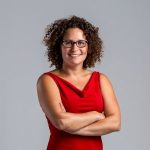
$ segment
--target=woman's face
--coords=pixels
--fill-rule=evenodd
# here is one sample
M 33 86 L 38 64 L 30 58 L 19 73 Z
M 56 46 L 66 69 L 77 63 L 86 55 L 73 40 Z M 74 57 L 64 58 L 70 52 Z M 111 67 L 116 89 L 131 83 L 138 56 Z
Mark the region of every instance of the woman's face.
M 83 67 L 83 63 L 87 56 L 88 46 L 88 42 L 87 44 L 86 38 L 82 30 L 78 28 L 68 28 L 63 38 L 63 43 L 61 45 L 61 49 L 63 61 L 63 63 L 73 66 L 76 65 L 82 65 Z M 78 43 L 75 43 L 76 42 Z

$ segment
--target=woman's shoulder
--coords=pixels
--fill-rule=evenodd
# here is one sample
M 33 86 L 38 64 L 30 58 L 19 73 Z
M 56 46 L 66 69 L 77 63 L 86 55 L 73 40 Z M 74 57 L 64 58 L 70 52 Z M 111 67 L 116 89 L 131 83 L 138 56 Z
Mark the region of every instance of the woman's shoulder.
M 46 71 L 39 75 L 38 79 L 37 80 L 37 87 L 39 85 L 40 86 L 45 85 L 50 83 L 54 83 L 53 79 L 52 78 L 49 73 L 52 72 L 53 72 L 53 70 L 51 71 Z
M 44 78 L 48 76 L 46 75 L 52 73 L 55 74 L 59 74 L 56 72 L 59 72 L 55 69 L 53 70 L 46 71 L 40 74 L 38 78 L 38 80 L 42 78 Z
M 99 72 L 99 77 L 101 85 L 102 84 L 108 82 L 110 82 L 110 78 L 109 75 L 108 75 L 105 73 L 100 71 L 96 71 L 98 74 Z
M 101 71 L 97 70 L 96 70 L 92 72 L 97 72 L 101 78 L 108 78 L 108 75 L 105 73 Z
M 103 72 L 99 72 L 98 70 L 99 74 L 99 81 L 101 88 L 106 89 L 106 90 L 110 87 L 112 87 L 112 85 L 109 75 Z

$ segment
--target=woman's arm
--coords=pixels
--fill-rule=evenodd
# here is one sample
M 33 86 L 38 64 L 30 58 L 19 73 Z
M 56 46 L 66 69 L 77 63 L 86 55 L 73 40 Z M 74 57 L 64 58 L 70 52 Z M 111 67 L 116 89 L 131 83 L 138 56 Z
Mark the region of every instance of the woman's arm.
M 39 102 L 41 106 L 43 111 L 50 120 L 53 125 L 57 128 L 61 130 L 63 130 L 67 132 L 74 132 L 90 124 L 103 118 L 103 114 L 100 113 L 95 111 L 92 111 L 84 113 L 72 113 L 66 112 L 64 107 L 63 107 L 60 95 L 59 90 L 56 84 L 52 78 L 50 76 L 46 75 L 41 75 L 43 76 L 40 76 L 37 82 L 37 91 Z
M 82 128 L 75 132 L 70 133 L 72 134 L 76 134 L 86 136 L 99 136 L 110 133 L 115 131 L 119 131 L 121 127 L 121 115 L 119 107 L 116 96 L 115 95 L 113 88 L 107 76 L 103 74 L 101 74 L 100 77 L 100 81 L 101 91 L 103 96 L 104 102 L 104 110 L 105 118 L 96 122 L 92 123 L 92 124 Z

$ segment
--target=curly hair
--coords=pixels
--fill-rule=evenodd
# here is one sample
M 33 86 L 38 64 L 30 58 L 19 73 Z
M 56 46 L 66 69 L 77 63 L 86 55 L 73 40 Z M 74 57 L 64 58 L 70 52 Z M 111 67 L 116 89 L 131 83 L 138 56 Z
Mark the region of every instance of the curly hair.
M 98 34 L 99 27 L 96 27 L 83 18 L 78 17 L 73 15 L 73 16 L 66 18 L 60 19 L 55 21 L 49 25 L 47 25 L 46 32 L 43 41 L 44 44 L 47 48 L 46 54 L 48 57 L 48 61 L 51 62 L 50 68 L 51 67 L 54 65 L 56 68 L 57 69 L 61 69 L 62 67 L 63 61 L 61 53 L 61 45 L 65 32 L 70 28 L 78 28 L 82 30 L 88 42 L 88 49 L 87 56 L 83 63 L 83 68 L 85 68 L 90 67 L 88 68 L 94 67 L 96 62 L 101 62 L 101 58 L 103 57 L 103 52 L 102 47 L 103 43 L 101 39 Z

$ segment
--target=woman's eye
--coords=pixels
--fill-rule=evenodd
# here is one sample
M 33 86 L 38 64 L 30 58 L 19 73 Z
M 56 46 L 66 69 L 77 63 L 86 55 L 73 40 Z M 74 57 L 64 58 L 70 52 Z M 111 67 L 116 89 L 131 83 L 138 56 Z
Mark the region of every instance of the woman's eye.
M 84 41 L 78 41 L 79 46 L 80 45 L 84 44 Z
M 72 44 L 71 43 L 71 41 L 66 41 L 65 43 L 68 45 Z

